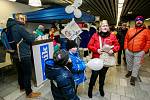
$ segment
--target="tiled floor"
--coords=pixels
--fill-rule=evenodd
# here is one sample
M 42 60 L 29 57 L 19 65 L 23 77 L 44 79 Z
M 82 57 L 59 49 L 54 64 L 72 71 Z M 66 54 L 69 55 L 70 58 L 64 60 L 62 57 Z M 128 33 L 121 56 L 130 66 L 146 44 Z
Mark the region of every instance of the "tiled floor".
M 110 68 L 108 71 L 106 78 L 105 86 L 104 91 L 105 89 L 105 96 L 103 97 L 100 96 L 98 89 L 98 84 L 95 85 L 93 93 L 93 98 L 91 99 L 90 100 L 150 100 L 150 62 L 150 57 L 148 56 L 146 56 L 144 65 L 142 66 L 140 70 L 140 74 L 142 81 L 143 82 L 136 82 L 136 86 L 134 87 L 129 84 L 130 79 L 125 78 L 124 76 L 126 73 L 126 66 L 123 65 Z M 3 82 L 0 82 L 0 100 L 4 100 L 2 99 L 9 100 L 29 100 L 27 99 L 26 99 L 25 94 L 24 92 L 20 92 L 18 88 L 17 87 L 16 74 L 12 74 L 14 75 L 7 76 Z M 38 88 L 34 87 L 33 86 L 33 90 L 42 92 L 42 96 L 38 98 L 34 99 L 28 99 L 31 100 L 53 100 L 51 93 L 49 81 L 47 81 L 39 87 Z M 78 89 L 78 94 L 81 100 L 89 100 L 87 95 L 88 87 L 89 80 L 91 71 L 87 68 L 87 72 L 86 70 L 87 75 L 87 79 L 84 85 L 80 85 Z M 96 82 L 98 83 L 98 81 Z

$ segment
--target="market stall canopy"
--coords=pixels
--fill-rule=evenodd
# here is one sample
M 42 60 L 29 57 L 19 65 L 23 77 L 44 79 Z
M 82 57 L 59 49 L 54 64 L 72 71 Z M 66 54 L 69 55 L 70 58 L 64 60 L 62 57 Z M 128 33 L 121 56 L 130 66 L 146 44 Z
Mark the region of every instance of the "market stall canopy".
M 75 18 L 73 13 L 69 14 L 68 15 L 65 11 L 65 7 L 59 6 L 55 6 L 57 7 L 50 7 L 45 9 L 37 10 L 39 11 L 29 12 L 25 13 L 26 17 L 27 15 L 27 20 L 30 22 L 38 22 L 42 23 L 40 22 L 46 23 L 61 22 L 65 20 L 72 20 L 70 19 Z M 74 19 L 77 21 L 87 22 L 91 22 L 95 21 L 95 16 L 88 14 L 84 12 L 82 12 L 82 17 L 79 19 Z

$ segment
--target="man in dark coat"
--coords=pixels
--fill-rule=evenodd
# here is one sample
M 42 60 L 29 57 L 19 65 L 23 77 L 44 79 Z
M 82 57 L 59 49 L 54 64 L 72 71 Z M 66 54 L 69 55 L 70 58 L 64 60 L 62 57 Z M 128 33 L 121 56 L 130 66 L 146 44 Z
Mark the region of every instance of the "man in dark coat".
M 120 49 L 118 53 L 118 61 L 117 59 L 118 65 L 121 65 L 121 60 L 122 50 L 124 55 L 123 59 L 125 64 L 126 64 L 125 53 L 124 46 L 124 42 L 125 36 L 128 30 L 126 27 L 126 23 L 123 23 L 121 27 L 118 31 L 117 35 L 118 41 L 120 45 Z
M 12 26 L 11 29 L 11 33 L 13 37 L 13 41 L 14 39 L 16 46 L 17 44 L 17 49 L 14 55 L 16 55 L 18 56 L 13 58 L 15 59 L 13 59 L 16 63 L 16 65 L 18 69 L 18 81 L 20 88 L 21 91 L 24 91 L 24 89 L 28 98 L 32 98 L 40 96 L 42 94 L 39 92 L 32 92 L 31 85 L 32 68 L 33 66 L 31 58 L 31 50 L 30 46 L 34 41 L 36 39 L 36 35 L 30 33 L 26 31 L 25 27 L 24 26 L 26 22 L 26 16 L 20 13 L 18 13 L 15 15 L 15 19 L 8 19 L 7 23 L 7 27 Z

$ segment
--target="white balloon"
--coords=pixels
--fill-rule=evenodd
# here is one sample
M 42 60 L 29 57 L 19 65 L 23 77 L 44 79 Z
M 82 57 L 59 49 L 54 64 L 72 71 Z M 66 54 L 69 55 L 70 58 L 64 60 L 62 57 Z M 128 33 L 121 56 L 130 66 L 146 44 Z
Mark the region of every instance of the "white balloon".
M 80 18 L 82 15 L 82 13 L 80 9 L 76 8 L 74 11 L 74 14 L 76 18 Z
M 82 0 L 75 0 L 73 4 L 73 5 L 77 8 L 82 5 Z
M 71 13 L 74 11 L 75 7 L 71 5 L 67 6 L 65 9 L 66 13 L 70 14 Z

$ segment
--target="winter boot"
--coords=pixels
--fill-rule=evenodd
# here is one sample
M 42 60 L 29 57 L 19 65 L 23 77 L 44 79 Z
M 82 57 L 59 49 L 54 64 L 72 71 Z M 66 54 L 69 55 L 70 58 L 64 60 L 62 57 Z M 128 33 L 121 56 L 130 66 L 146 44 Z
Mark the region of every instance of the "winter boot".
M 92 86 L 89 86 L 88 93 L 88 97 L 91 98 L 92 98 L 92 94 L 93 88 Z
M 131 76 L 130 83 L 132 86 L 135 86 L 135 83 L 136 77 Z
M 99 88 L 100 94 L 103 98 L 105 94 L 104 91 L 103 87 L 101 87 Z
M 132 72 L 133 71 L 128 71 L 128 73 L 124 76 L 127 78 L 129 78 L 131 76 Z

